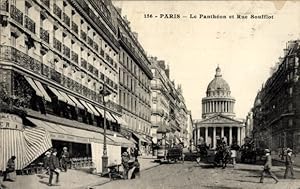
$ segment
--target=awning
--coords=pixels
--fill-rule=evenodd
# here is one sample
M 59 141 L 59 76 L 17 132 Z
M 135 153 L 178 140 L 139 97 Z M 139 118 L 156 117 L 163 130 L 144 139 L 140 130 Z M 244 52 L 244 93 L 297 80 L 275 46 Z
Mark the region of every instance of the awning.
M 79 100 L 82 104 L 87 110 L 89 113 L 93 114 L 93 112 L 87 104 L 86 102 L 80 99 Z
M 66 99 L 66 103 L 72 106 L 76 107 L 76 104 L 71 100 L 73 99 L 69 98 L 69 96 L 65 93 L 61 91 L 58 92 Z
M 44 128 L 51 133 L 50 134 L 51 139 L 65 141 L 73 142 L 91 144 L 89 143 L 94 142 L 103 143 L 104 137 L 102 133 L 90 131 L 82 129 L 66 126 L 59 124 L 54 123 L 40 120 L 33 118 L 27 117 L 28 121 L 29 120 L 36 125 Z M 110 140 L 106 141 L 110 144 L 114 144 L 112 140 Z
M 133 133 L 138 139 L 139 140 L 142 142 L 148 143 L 146 139 L 142 136 L 138 134 L 133 132 Z
M 74 97 L 72 95 L 68 95 L 70 99 L 72 99 L 78 108 L 80 108 L 84 110 L 85 109 L 83 105 Z
M 116 121 L 112 115 L 109 111 L 106 111 L 106 117 L 109 121 L 113 122 L 117 122 Z
M 123 118 L 114 114 L 111 115 L 115 118 L 115 121 L 116 119 L 118 123 L 122 125 L 127 126 L 128 125 L 126 121 L 122 119 Z
M 94 106 L 88 103 L 87 104 L 93 112 L 94 115 L 99 116 L 100 116 L 100 115 L 96 109 L 95 110 Z
M 31 77 L 24 76 L 27 81 L 35 91 L 37 96 L 43 97 L 44 96 L 37 86 L 36 85 L 33 80 L 34 79 L 29 78 Z
M 43 97 L 44 97 L 46 101 L 51 102 L 51 99 L 42 85 L 39 81 L 35 80 L 33 80 L 40 91 L 43 95 Z
M 96 109 L 99 113 L 99 115 L 100 113 L 103 118 L 104 116 L 104 110 L 100 108 L 97 106 L 95 106 Z
M 16 166 L 16 170 L 21 170 L 27 166 L 46 151 L 52 147 L 51 140 L 48 132 L 42 128 L 38 128 L 26 127 L 22 130 L 12 129 L 0 129 L 0 170 L 4 171 L 6 167 L 6 163 L 11 156 L 16 156 L 15 164 Z
M 54 88 L 50 86 L 47 87 L 59 98 L 57 99 L 63 102 L 67 102 L 67 98 L 66 100 L 65 97 L 61 95 L 61 93 L 57 90 Z
M 115 136 L 108 136 L 108 138 L 109 138 L 117 144 L 121 146 L 122 147 L 127 147 L 125 148 L 131 147 L 131 148 L 135 147 L 135 143 L 130 140 L 127 139 L 123 137 Z

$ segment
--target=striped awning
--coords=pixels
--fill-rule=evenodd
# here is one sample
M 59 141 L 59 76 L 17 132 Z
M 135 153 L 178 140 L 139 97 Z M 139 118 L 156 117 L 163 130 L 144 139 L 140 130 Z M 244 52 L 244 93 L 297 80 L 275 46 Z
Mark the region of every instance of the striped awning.
M 26 127 L 22 130 L 12 129 L 0 129 L 0 170 L 4 171 L 6 167 L 7 162 L 11 156 L 16 156 L 15 164 L 16 166 L 16 170 L 21 170 L 32 162 L 50 148 L 52 147 L 50 136 L 48 132 L 43 128 L 35 127 L 37 128 L 30 127 Z
M 70 98 L 71 99 L 73 100 L 77 107 L 84 110 L 85 109 L 83 105 L 74 97 L 72 95 L 68 95 Z
M 51 99 L 46 91 L 40 82 L 36 80 L 33 80 L 37 87 L 43 95 L 43 97 L 44 97 L 46 101 L 51 102 Z
M 90 144 L 91 142 L 95 142 L 102 143 L 104 139 L 104 137 L 102 133 L 90 131 L 82 129 L 67 126 L 59 124 L 41 120 L 29 117 L 26 118 L 36 125 L 40 127 L 42 127 L 47 130 L 50 134 L 51 139 L 65 141 L 80 143 Z M 110 140 L 106 141 L 110 144 L 114 143 Z
M 30 77 L 24 76 L 27 81 L 30 85 L 35 91 L 37 96 L 43 97 L 43 95 L 34 82 Z
M 91 109 L 87 104 L 86 102 L 80 99 L 79 100 L 82 104 L 87 110 L 89 113 L 93 114 L 93 110 L 91 110 Z
M 57 96 L 58 100 L 59 100 L 63 102 L 67 102 L 67 98 L 66 100 L 65 97 L 61 95 L 61 93 L 56 89 L 52 87 L 48 86 L 49 89 Z
M 116 144 L 121 146 L 122 147 L 127 147 L 125 148 L 131 147 L 131 148 L 135 146 L 135 143 L 132 141 L 120 136 L 109 136 L 107 137 L 116 143 Z
M 117 120 L 118 124 L 125 126 L 128 126 L 127 122 L 121 117 L 114 114 L 111 115 Z

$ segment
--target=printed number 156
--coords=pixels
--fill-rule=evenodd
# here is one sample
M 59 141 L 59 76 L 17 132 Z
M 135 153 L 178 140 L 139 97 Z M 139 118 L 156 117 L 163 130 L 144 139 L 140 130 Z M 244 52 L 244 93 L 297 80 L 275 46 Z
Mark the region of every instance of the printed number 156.
M 153 15 L 151 14 L 144 14 L 144 18 L 153 18 Z

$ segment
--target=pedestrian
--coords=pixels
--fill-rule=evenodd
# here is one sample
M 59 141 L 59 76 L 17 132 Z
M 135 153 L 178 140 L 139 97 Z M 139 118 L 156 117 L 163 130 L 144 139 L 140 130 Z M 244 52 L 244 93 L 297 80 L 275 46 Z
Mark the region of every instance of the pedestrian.
M 61 161 L 62 169 L 66 172 L 67 172 L 67 168 L 70 161 L 70 157 L 67 147 L 63 147 L 63 151 L 61 155 Z
M 8 161 L 6 167 L 6 169 L 3 174 L 3 181 L 15 181 L 16 177 L 15 166 L 15 162 L 16 156 L 12 156 Z
M 51 151 L 47 151 L 45 154 L 45 156 L 43 160 L 43 165 L 45 170 L 46 170 L 45 174 L 49 174 L 49 160 L 51 155 Z
M 136 158 L 133 164 L 133 167 L 135 167 L 134 172 L 133 174 L 134 178 L 138 178 L 136 177 L 140 178 L 140 164 L 137 158 Z
M 137 147 L 134 147 L 134 156 L 137 160 L 137 158 L 139 155 L 139 151 Z
M 60 182 L 59 181 L 59 171 L 60 173 L 59 166 L 59 160 L 57 156 L 57 150 L 55 149 L 53 149 L 52 154 L 49 159 L 49 181 L 48 185 L 51 186 L 52 186 L 53 173 L 57 174 L 56 175 L 56 183 Z
M 289 171 L 290 171 L 292 178 L 292 179 L 296 179 L 294 178 L 293 163 L 291 155 L 292 157 L 292 149 L 288 148 L 287 151 L 286 160 L 285 162 L 286 168 L 284 176 L 284 179 L 286 179 Z
M 266 160 L 265 161 L 264 168 L 261 174 L 260 183 L 263 183 L 264 178 L 265 174 L 269 174 L 275 181 L 275 183 L 278 183 L 279 181 L 277 177 L 275 176 L 271 170 L 272 164 L 272 158 L 270 154 L 270 150 L 269 149 L 265 149 Z
M 236 141 L 235 140 L 231 146 L 231 153 L 232 163 L 235 168 L 236 162 L 237 152 L 238 152 L 240 148 Z
M 129 159 L 130 161 L 129 154 L 127 152 L 123 152 L 122 157 L 123 174 L 123 178 L 126 179 L 127 179 L 128 172 L 129 168 Z

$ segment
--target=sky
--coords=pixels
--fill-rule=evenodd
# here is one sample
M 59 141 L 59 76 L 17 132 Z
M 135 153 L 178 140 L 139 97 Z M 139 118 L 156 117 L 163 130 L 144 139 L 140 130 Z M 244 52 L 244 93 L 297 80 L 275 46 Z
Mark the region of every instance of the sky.
M 187 107 L 192 113 L 192 119 L 201 119 L 201 99 L 206 96 L 206 90 L 209 83 L 214 77 L 216 68 L 219 64 L 223 77 L 231 87 L 231 95 L 236 99 L 235 108 L 236 117 L 245 119 L 253 104 L 258 91 L 270 75 L 270 68 L 278 62 L 278 58 L 283 55 L 283 50 L 289 40 L 300 39 L 300 1 L 289 1 L 275 3 L 271 1 L 233 1 L 229 2 L 219 1 L 129 1 L 124 0 L 118 1 L 114 0 L 113 5 L 122 8 L 122 15 L 127 17 L 130 22 L 131 30 L 138 33 L 138 39 L 149 56 L 154 56 L 170 65 L 170 77 L 175 80 L 175 84 L 181 84 Z M 224 15 L 227 19 L 207 19 L 199 18 L 200 14 L 205 15 Z M 274 19 L 251 19 L 250 15 L 271 15 Z M 181 18 L 165 18 L 164 14 L 178 14 Z M 237 15 L 249 16 L 247 19 L 238 19 Z M 194 15 L 198 18 L 191 19 L 190 14 Z M 152 14 L 152 18 L 147 18 L 147 14 Z M 234 15 L 234 19 L 229 19 L 229 15 Z M 163 14 L 163 18 L 159 17 Z

